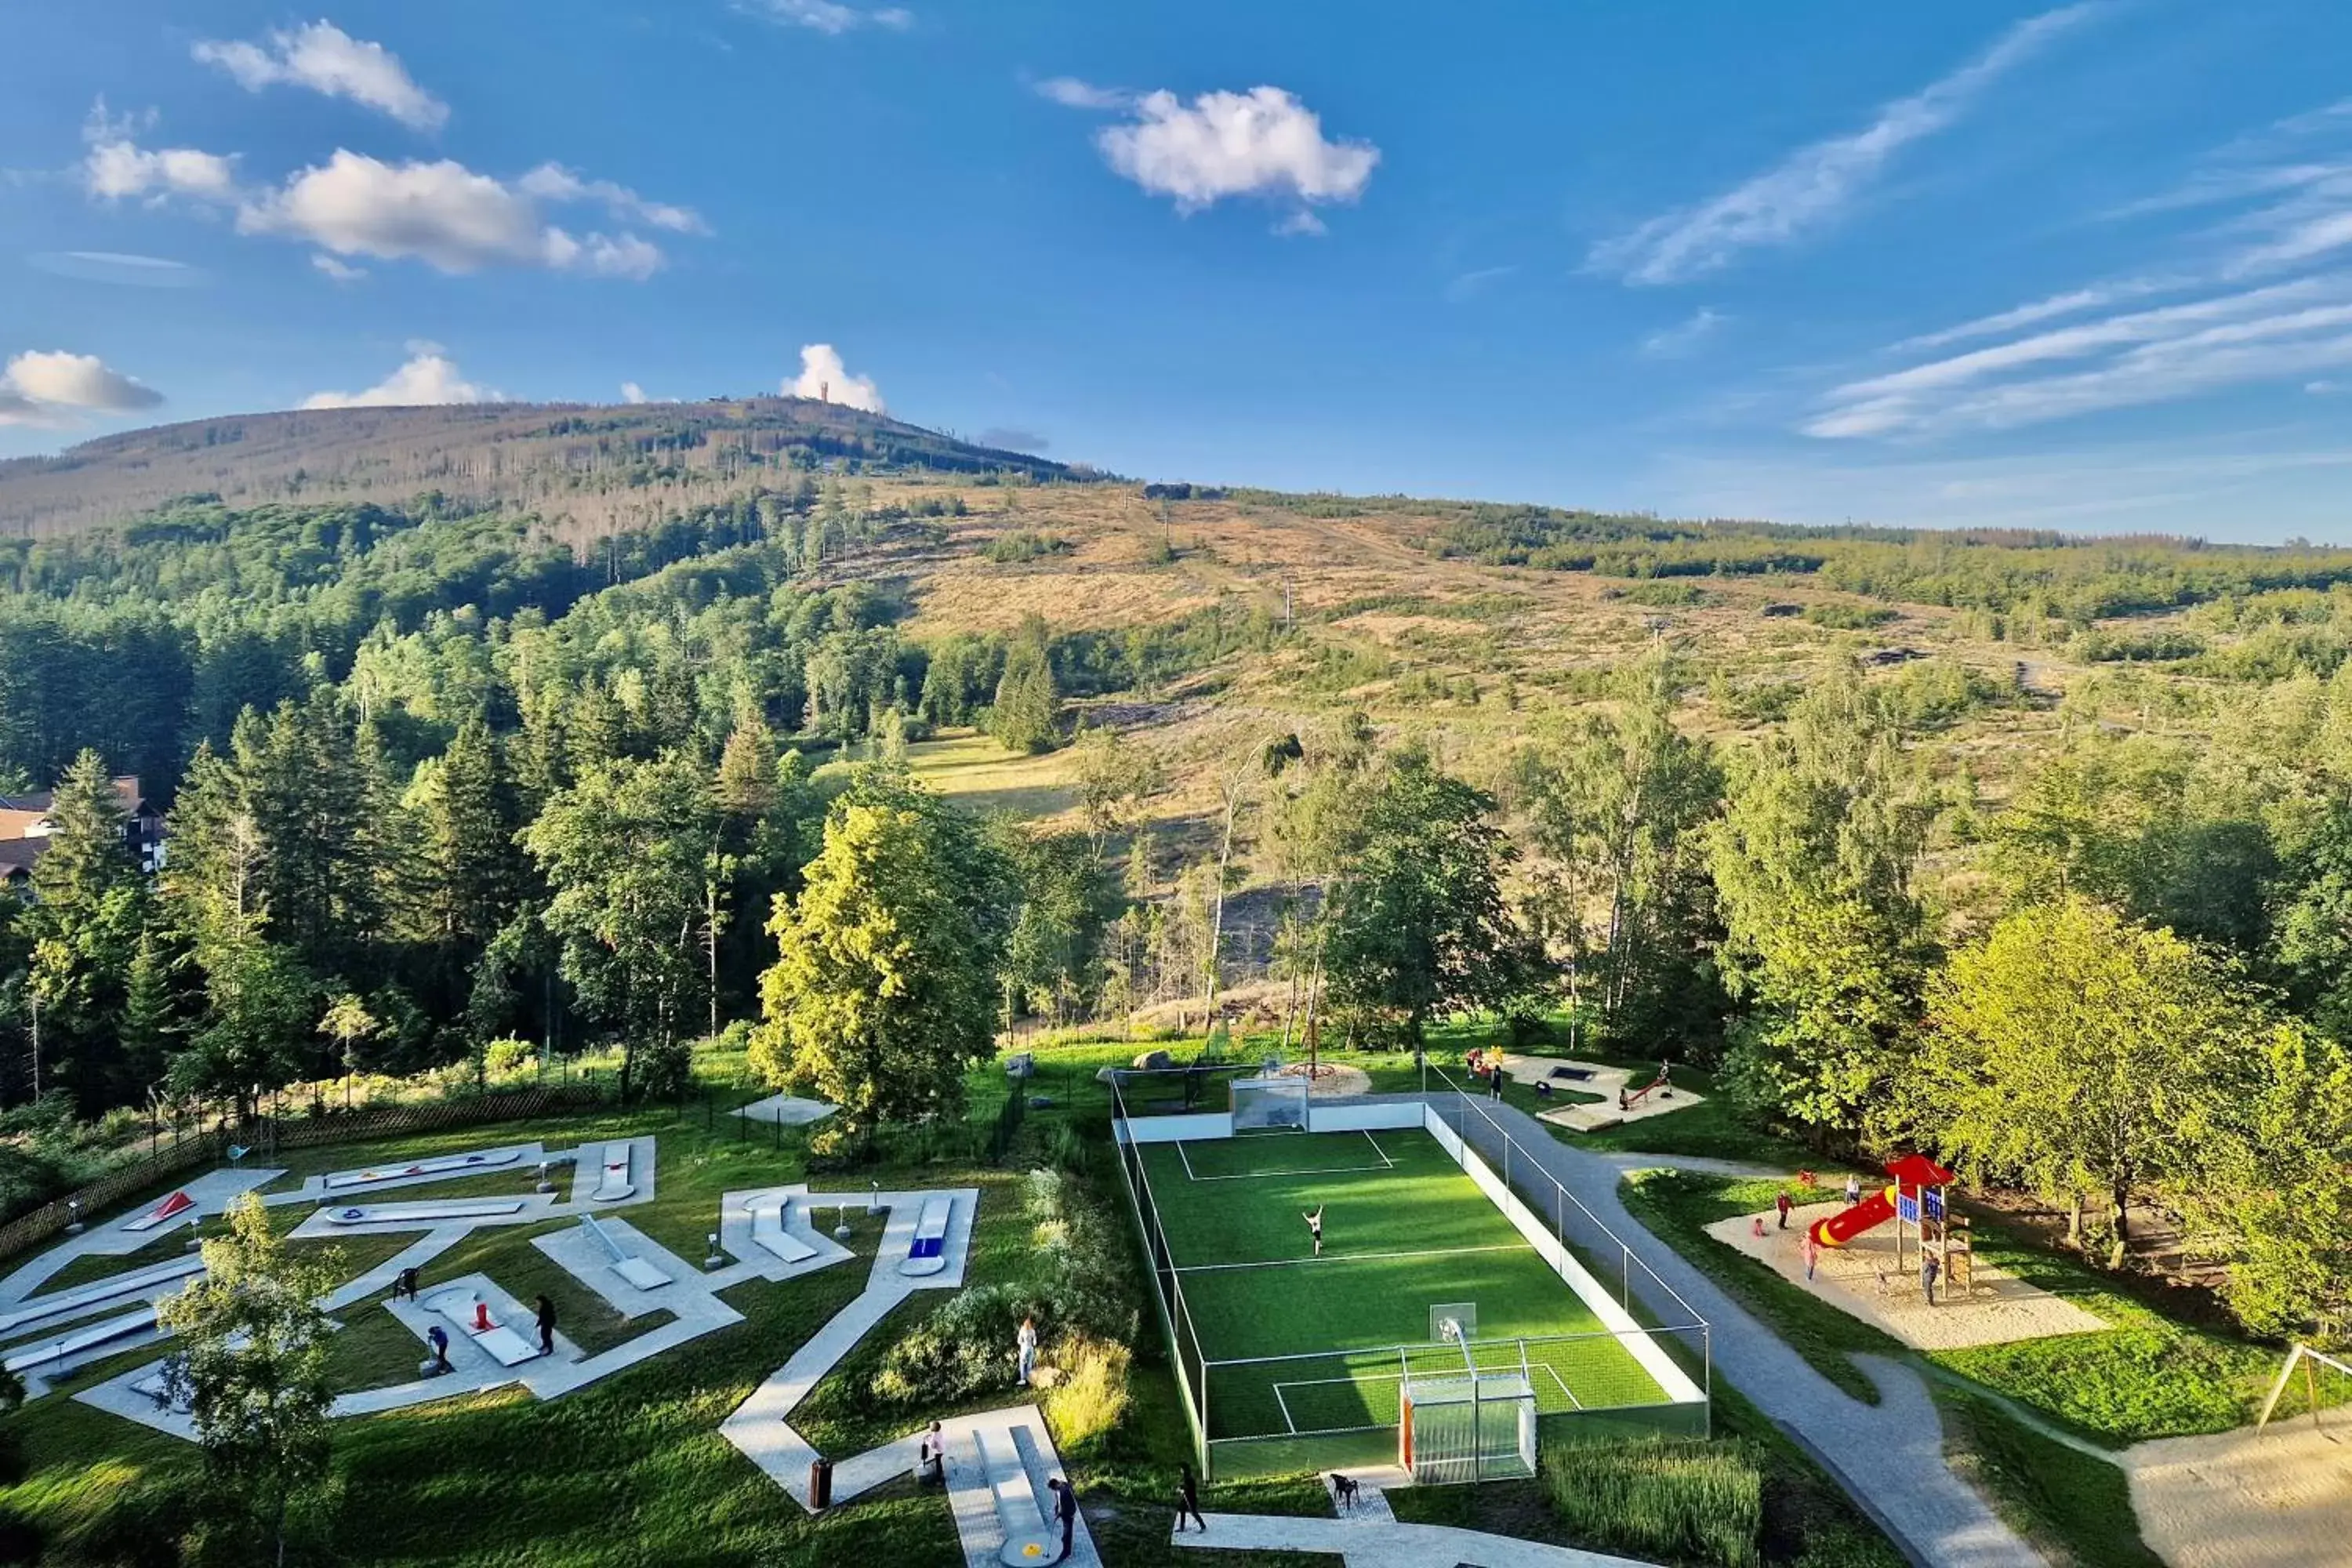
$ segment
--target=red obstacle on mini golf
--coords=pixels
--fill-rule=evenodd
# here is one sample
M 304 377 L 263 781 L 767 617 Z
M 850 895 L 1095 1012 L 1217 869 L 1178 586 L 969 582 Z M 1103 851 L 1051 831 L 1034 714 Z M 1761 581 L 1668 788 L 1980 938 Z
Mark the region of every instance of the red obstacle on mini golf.
M 196 1207 L 196 1203 L 184 1189 L 173 1193 L 150 1213 L 126 1224 L 125 1228 L 136 1231 L 142 1231 L 163 1225 Z

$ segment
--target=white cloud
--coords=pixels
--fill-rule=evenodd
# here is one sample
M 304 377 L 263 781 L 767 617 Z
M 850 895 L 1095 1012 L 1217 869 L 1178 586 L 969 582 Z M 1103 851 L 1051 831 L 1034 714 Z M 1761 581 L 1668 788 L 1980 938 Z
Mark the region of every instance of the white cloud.
M 1034 83 L 1034 90 L 1042 97 L 1067 108 L 1092 110 L 1115 110 L 1127 109 L 1136 101 L 1136 95 L 1129 89 L 1099 87 L 1072 77 L 1056 77 Z
M 248 198 L 238 209 L 240 231 L 295 237 L 339 257 L 362 256 L 385 260 L 417 258 L 445 272 L 464 273 L 496 265 L 535 266 L 642 280 L 666 261 L 659 248 L 632 234 L 577 236 L 545 222 L 532 193 L 447 160 L 394 164 L 339 149 L 326 163 L 298 171 L 282 187 Z
M 399 58 L 377 43 L 354 39 L 323 19 L 289 31 L 271 31 L 264 45 L 243 41 L 198 41 L 193 48 L 194 58 L 222 68 L 250 92 L 276 84 L 293 85 L 380 110 L 413 129 L 430 131 L 446 122 L 449 107 L 415 82 Z
M 1708 201 L 1653 218 L 1628 233 L 1593 247 L 1590 265 L 1635 285 L 1676 283 L 1723 268 L 1751 247 L 1787 244 L 1832 222 L 1866 190 L 1898 152 L 1952 125 L 1988 87 L 2064 33 L 2105 9 L 2094 0 L 2043 14 L 2014 26 L 1979 58 L 1917 93 L 1885 105 L 1870 125 L 1856 132 L 1819 142 L 1790 154 L 1780 163 Z
M 2352 279 L 2317 278 L 2078 322 L 1840 385 L 1801 428 L 1822 438 L 1930 435 L 1962 430 L 2011 428 L 2111 409 L 2175 400 L 2226 386 L 2288 379 L 2352 364 Z
M 1261 85 L 1244 93 L 1214 91 L 1200 94 L 1188 105 L 1165 89 L 1107 104 L 1087 99 L 1101 89 L 1055 98 L 1085 107 L 1117 106 L 1132 114 L 1131 122 L 1107 127 L 1097 133 L 1097 143 L 1110 167 L 1149 193 L 1173 197 L 1179 211 L 1190 214 L 1229 197 L 1255 196 L 1290 205 L 1284 232 L 1321 233 L 1313 205 L 1358 201 L 1381 154 L 1370 142 L 1326 140 L 1318 118 L 1288 91 Z
M 313 268 L 339 284 L 357 281 L 369 276 L 368 269 L 350 264 L 324 252 L 313 253 L 310 258 Z
M 455 405 L 504 401 L 502 393 L 465 381 L 457 364 L 436 344 L 419 342 L 408 344 L 411 357 L 378 384 L 356 394 L 324 390 L 303 400 L 304 409 Z
M 27 263 L 40 270 L 78 280 L 146 288 L 171 289 L 200 287 L 209 280 L 208 274 L 199 268 L 173 259 L 130 253 L 78 250 L 58 252 L 35 252 L 26 257 Z
M 1692 353 L 1719 331 L 1728 318 L 1711 308 L 1701 308 L 1681 321 L 1648 334 L 1641 342 L 1640 351 L 1644 357 L 1662 359 L 1684 357 Z
M 630 405 L 642 405 L 648 401 L 647 395 L 640 384 L 633 381 L 625 381 L 621 384 L 620 391 L 624 403 Z
M 141 411 L 161 405 L 163 396 L 147 385 L 108 366 L 100 357 L 60 351 L 27 351 L 13 356 L 0 371 L 0 424 L 54 426 L 71 422 L 71 416 L 81 413 L 116 415 Z
M 887 412 L 877 384 L 870 377 L 851 375 L 837 351 L 829 343 L 804 344 L 800 353 L 802 369 L 797 378 L 784 383 L 780 390 L 788 395 L 825 401 L 877 414 Z
M 237 185 L 233 158 L 188 148 L 143 150 L 127 139 L 108 139 L 92 142 L 82 164 L 83 185 L 89 195 L 105 200 L 137 198 L 161 199 L 173 195 L 224 205 L 236 200 Z
M 690 208 L 650 201 L 627 188 L 609 181 L 586 180 L 561 165 L 550 162 L 529 172 L 517 182 L 517 188 L 529 195 L 551 202 L 594 201 L 604 205 L 611 216 L 624 221 L 633 220 L 672 232 L 700 235 L 709 231 L 700 216 Z
M 899 31 L 907 30 L 914 21 L 910 12 L 901 7 L 892 6 L 866 9 L 833 0 L 739 0 L 739 8 L 780 23 L 836 36 L 867 26 Z

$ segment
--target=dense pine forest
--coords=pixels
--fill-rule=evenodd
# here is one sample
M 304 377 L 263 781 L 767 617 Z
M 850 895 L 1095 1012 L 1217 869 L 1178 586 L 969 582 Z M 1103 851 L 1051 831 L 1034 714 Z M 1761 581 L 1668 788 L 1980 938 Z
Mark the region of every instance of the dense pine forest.
M 2185 1236 L 2252 1329 L 2326 1338 L 2352 1330 L 2352 552 L 1663 521 L 1528 508 L 1133 486 L 929 438 L 845 455 L 811 443 L 704 462 L 708 492 L 627 527 L 597 489 L 581 513 L 483 494 L 209 493 L 0 544 L 0 796 L 55 791 L 21 899 L 0 903 L 0 1074 L 13 1206 L 60 1190 L 110 1118 L 166 1107 L 243 1115 L 290 1088 L 313 1100 L 425 1074 L 458 1085 L 597 1053 L 641 1096 L 683 1082 L 693 1041 L 732 1032 L 775 1081 L 819 1085 L 858 1129 L 947 1112 L 1002 1031 L 1203 1032 L 1214 1019 L 1275 1030 L 1289 1047 L 1412 1048 L 1464 1011 L 1587 1048 L 1712 1068 L 1748 1118 L 1844 1155 L 1914 1147 L 2074 1208 L 2083 1246 L 2119 1267 L 2151 1217 Z M 124 834 L 122 774 L 165 815 L 164 866 L 144 876 Z

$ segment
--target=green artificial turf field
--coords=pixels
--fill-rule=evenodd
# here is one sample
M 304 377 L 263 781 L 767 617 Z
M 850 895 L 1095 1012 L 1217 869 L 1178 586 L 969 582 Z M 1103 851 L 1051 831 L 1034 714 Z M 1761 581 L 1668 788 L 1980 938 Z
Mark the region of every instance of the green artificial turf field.
M 1465 1351 L 1432 1342 L 1432 1307 L 1469 1302 L 1475 1310 L 1474 1353 L 1483 1372 L 1519 1371 L 1523 1353 L 1544 1412 L 1662 1404 L 1665 1393 L 1426 1131 L 1315 1133 L 1279 1133 L 1144 1147 L 1143 1163 L 1191 1324 L 1205 1360 L 1287 1356 L 1299 1360 L 1213 1367 L 1208 1378 L 1210 1437 L 1256 1436 L 1395 1426 L 1403 1373 L 1442 1376 L 1464 1369 Z M 1324 1220 L 1323 1255 L 1317 1258 L 1304 1214 L 1320 1206 Z

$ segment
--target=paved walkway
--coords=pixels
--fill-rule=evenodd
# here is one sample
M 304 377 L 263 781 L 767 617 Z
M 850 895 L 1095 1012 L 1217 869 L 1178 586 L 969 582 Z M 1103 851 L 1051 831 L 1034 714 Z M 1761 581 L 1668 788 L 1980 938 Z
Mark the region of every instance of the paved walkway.
M 1835 1476 L 1913 1562 L 1926 1568 L 2042 1568 L 2044 1559 L 1999 1519 L 1981 1497 L 1950 1470 L 1943 1458 L 1941 1421 L 1921 1377 L 1908 1367 L 1878 1355 L 1853 1358 L 1881 1394 L 1878 1405 L 1866 1405 L 1838 1390 L 1774 1333 L 1721 1291 L 1707 1276 L 1640 1226 L 1620 1201 L 1616 1184 L 1623 1164 L 1682 1163 L 1642 1157 L 1598 1156 L 1564 1145 L 1534 1118 L 1506 1104 L 1479 1100 L 1465 1121 L 1466 1141 L 1498 1162 L 1504 1131 L 1517 1143 L 1510 1165 L 1517 1177 L 1528 1156 L 1572 1192 L 1711 1327 L 1711 1352 L 1716 1370 Z M 1431 1102 L 1448 1111 L 1455 1097 L 1433 1095 Z M 1670 1301 L 1646 1303 L 1664 1317 L 1674 1310 Z
M 1453 1528 L 1397 1522 L 1382 1493 L 1367 1486 L 1354 1511 L 1336 1519 L 1218 1514 L 1205 1515 L 1207 1530 L 1192 1529 L 1171 1535 L 1175 1545 L 1199 1550 L 1282 1551 L 1338 1555 L 1348 1568 L 1648 1568 L 1634 1560 Z

